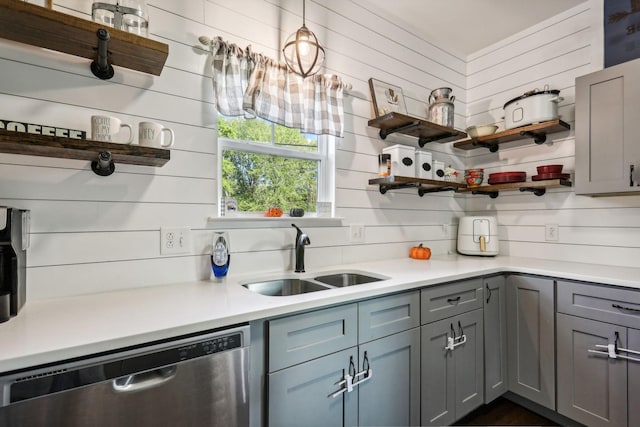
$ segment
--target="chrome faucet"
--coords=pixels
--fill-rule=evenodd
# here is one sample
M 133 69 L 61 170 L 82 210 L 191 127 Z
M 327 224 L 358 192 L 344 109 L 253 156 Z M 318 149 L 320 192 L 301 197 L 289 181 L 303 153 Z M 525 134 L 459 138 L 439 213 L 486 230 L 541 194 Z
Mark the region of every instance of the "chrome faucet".
M 294 224 L 291 224 L 297 231 L 295 243 L 295 272 L 300 273 L 305 272 L 304 259 L 305 246 L 310 244 L 310 240 L 308 236 L 298 227 Z

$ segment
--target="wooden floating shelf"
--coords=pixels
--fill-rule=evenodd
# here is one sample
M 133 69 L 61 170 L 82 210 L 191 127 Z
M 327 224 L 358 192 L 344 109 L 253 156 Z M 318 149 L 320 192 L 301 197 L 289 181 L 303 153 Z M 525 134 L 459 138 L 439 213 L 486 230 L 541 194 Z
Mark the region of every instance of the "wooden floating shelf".
M 468 137 L 466 133 L 455 129 L 439 125 L 425 120 L 394 112 L 392 112 L 378 118 L 369 120 L 368 125 L 372 127 L 380 129 L 379 134 L 383 141 L 390 134 L 397 133 L 418 138 L 420 147 L 423 147 L 426 143 L 433 142 L 443 143 Z
M 110 36 L 108 43 L 108 60 L 110 64 L 159 76 L 168 56 L 168 45 L 145 37 L 109 27 L 84 19 L 18 0 L 0 0 L 0 38 L 6 39 L 90 59 L 97 59 L 97 31 L 102 28 L 106 29 Z
M 549 134 L 569 130 L 571 125 L 561 120 L 553 120 L 507 130 L 490 135 L 461 141 L 453 143 L 454 147 L 464 150 L 471 150 L 481 148 L 487 148 L 492 152 L 497 152 L 500 144 L 528 138 L 533 138 L 535 143 L 540 144 L 546 142 L 546 135 Z
M 459 191 L 467 186 L 464 184 L 454 182 L 438 180 L 415 178 L 417 177 L 392 176 L 386 176 L 388 177 L 377 178 L 368 180 L 370 185 L 379 185 L 381 194 L 385 194 L 389 190 L 408 188 L 418 188 L 418 193 L 421 197 L 427 193 L 447 191 Z
M 0 152 L 6 153 L 50 157 L 82 160 L 95 161 L 102 152 L 110 152 L 114 163 L 161 167 L 170 160 L 170 150 L 150 147 L 89 140 L 83 140 L 48 136 L 0 130 Z
M 460 192 L 470 192 L 473 194 L 488 195 L 492 198 L 497 198 L 500 190 L 518 190 L 522 192 L 529 191 L 538 196 L 545 194 L 547 188 L 566 187 L 572 186 L 571 181 L 564 179 L 549 179 L 551 180 L 529 181 L 513 183 L 508 183 L 492 185 L 487 185 L 475 187 L 467 187 Z
M 420 196 L 428 193 L 445 191 L 466 192 L 470 192 L 476 194 L 488 195 L 493 198 L 498 197 L 499 190 L 519 190 L 523 192 L 529 191 L 538 196 L 545 194 L 547 188 L 572 186 L 571 181 L 563 179 L 557 179 L 538 181 L 532 181 L 481 186 L 475 187 L 468 187 L 464 184 L 455 182 L 399 176 L 389 176 L 369 180 L 369 185 L 379 185 L 381 194 L 385 194 L 389 190 L 412 188 L 417 188 Z

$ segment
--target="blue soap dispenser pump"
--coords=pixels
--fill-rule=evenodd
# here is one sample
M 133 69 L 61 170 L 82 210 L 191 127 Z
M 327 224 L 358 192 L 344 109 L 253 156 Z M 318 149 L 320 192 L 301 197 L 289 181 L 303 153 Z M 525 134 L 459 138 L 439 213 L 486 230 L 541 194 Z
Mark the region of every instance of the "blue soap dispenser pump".
M 214 232 L 212 244 L 211 267 L 215 277 L 225 277 L 228 272 L 230 261 L 230 250 L 229 237 L 227 232 Z

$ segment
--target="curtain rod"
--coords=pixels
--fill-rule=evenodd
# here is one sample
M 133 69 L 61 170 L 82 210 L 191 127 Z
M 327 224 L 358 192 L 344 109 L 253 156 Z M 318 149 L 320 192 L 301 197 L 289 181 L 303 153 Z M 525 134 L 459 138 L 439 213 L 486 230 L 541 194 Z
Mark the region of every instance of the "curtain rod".
M 198 39 L 200 43 L 208 48 L 210 54 L 212 53 L 214 44 L 215 44 L 215 40 L 212 39 L 206 36 L 200 36 Z M 353 86 L 349 83 L 343 82 L 343 88 L 345 92 L 347 92 L 351 90 Z

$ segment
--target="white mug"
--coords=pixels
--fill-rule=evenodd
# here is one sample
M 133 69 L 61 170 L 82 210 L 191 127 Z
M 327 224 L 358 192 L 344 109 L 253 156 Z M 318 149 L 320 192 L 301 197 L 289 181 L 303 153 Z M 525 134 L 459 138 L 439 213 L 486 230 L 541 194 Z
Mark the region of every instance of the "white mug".
M 133 141 L 133 132 L 132 127 L 128 124 L 123 124 L 120 119 L 112 116 L 95 115 L 91 117 L 91 128 L 92 140 L 101 141 L 115 142 L 127 144 L 131 144 Z M 129 137 L 127 141 L 114 140 L 114 136 L 120 132 L 122 128 L 129 128 Z
M 171 129 L 165 127 L 160 124 L 152 122 L 139 122 L 139 135 L 138 143 L 143 146 L 162 148 L 168 148 L 173 146 L 175 138 L 174 131 Z M 165 139 L 163 133 L 167 133 L 170 137 L 169 141 L 165 143 Z

